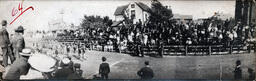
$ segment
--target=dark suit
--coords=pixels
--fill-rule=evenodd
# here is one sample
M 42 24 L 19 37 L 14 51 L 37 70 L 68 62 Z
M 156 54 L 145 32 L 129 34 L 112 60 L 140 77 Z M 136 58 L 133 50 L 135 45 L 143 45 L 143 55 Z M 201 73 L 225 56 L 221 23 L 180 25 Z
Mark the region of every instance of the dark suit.
M 25 42 L 23 36 L 17 33 L 15 34 L 14 35 L 11 41 L 11 42 L 13 49 L 15 57 L 16 58 L 20 58 L 19 52 L 23 51 L 21 50 L 25 48 Z
M 0 29 L 0 49 L 2 49 L 3 61 L 3 65 L 5 68 L 8 64 L 8 55 L 10 58 L 12 63 L 14 61 L 14 57 L 13 56 L 12 51 L 9 46 L 10 45 L 9 34 L 5 28 L 1 28 L 3 29 Z
M 5 28 L 1 28 L 3 29 L 0 29 L 0 47 L 6 47 L 10 44 L 9 35 L 9 34 Z
M 101 65 L 100 63 L 99 74 L 101 74 L 101 78 L 104 79 L 108 79 L 108 75 L 110 72 L 110 68 L 108 63 L 102 63 Z
M 151 68 L 147 67 L 144 67 L 140 69 L 137 73 L 141 78 L 142 79 L 152 79 L 154 76 L 153 70 Z
M 234 71 L 234 78 L 237 79 L 242 79 L 242 69 L 240 67 L 236 67 Z
M 67 79 L 67 78 L 69 75 L 70 74 L 74 73 L 73 72 L 73 70 L 72 70 L 68 67 L 63 67 L 62 69 L 58 69 L 55 74 L 54 78 L 57 79 Z
M 52 78 L 57 79 L 83 79 L 80 75 L 76 73 L 68 67 L 66 66 L 65 65 L 62 69 L 58 69 L 55 73 L 55 76 Z
M 20 79 L 21 74 L 22 75 L 26 75 L 28 72 L 30 68 L 30 66 L 27 61 L 27 59 L 22 57 L 23 58 L 16 59 L 12 65 L 11 66 L 6 75 L 4 79 L 11 80 L 15 80 Z

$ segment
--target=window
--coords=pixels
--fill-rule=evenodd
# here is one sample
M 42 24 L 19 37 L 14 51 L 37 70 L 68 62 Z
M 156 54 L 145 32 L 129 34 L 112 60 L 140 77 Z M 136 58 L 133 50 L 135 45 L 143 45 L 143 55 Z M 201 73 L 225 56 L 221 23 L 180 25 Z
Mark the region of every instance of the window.
M 131 19 L 135 19 L 136 15 L 135 17 L 135 10 L 131 10 Z
M 135 4 L 131 4 L 131 8 L 135 8 Z

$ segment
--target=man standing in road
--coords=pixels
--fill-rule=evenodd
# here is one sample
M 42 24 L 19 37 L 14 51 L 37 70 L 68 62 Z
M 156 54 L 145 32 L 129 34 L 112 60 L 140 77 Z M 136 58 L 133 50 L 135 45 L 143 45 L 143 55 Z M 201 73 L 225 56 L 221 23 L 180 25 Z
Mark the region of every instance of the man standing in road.
M 145 64 L 146 66 L 140 69 L 137 73 L 141 78 L 142 79 L 152 79 L 154 76 L 153 70 L 149 67 L 149 62 L 147 61 L 145 61 Z
M 9 34 L 6 29 L 7 23 L 6 19 L 5 21 L 4 19 L 1 23 L 2 25 L 0 29 L 0 49 L 2 50 L 2 54 L 1 52 L 0 54 L 3 55 L 3 66 L 6 67 L 8 66 L 8 56 L 9 56 L 12 63 L 14 60 L 13 54 L 11 52 L 13 51 L 10 49 L 11 43 L 10 45 Z
M 110 72 L 110 68 L 108 63 L 106 63 L 106 60 L 108 60 L 104 57 L 102 57 L 102 59 L 103 63 L 100 64 L 99 73 L 100 74 L 102 79 L 108 79 L 108 75 Z
M 234 72 L 234 78 L 237 80 L 242 79 L 242 75 L 241 62 L 242 61 L 238 60 L 236 62 L 236 66 Z

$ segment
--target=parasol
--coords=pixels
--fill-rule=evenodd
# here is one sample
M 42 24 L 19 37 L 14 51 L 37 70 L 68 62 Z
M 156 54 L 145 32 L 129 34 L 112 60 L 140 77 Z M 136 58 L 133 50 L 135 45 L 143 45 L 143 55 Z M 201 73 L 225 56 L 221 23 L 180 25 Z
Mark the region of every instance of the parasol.
M 28 62 L 32 67 L 41 72 L 50 72 L 54 70 L 55 69 L 54 66 L 56 65 L 57 61 L 53 58 L 44 54 L 33 54 L 28 60 Z

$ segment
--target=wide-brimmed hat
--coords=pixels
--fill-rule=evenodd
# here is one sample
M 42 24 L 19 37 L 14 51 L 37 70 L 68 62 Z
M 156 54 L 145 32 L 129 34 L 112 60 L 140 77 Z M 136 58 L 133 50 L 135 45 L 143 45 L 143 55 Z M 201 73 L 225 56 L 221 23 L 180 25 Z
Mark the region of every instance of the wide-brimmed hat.
M 45 54 L 34 54 L 28 59 L 28 63 L 35 69 L 41 72 L 51 72 L 55 70 L 55 67 L 57 63 L 57 60 L 56 60 L 52 57 Z
M 16 30 L 15 28 L 15 32 L 23 32 L 25 29 L 21 26 L 19 26 Z
M 63 64 L 67 65 L 68 64 L 70 63 L 70 59 L 66 57 L 61 60 Z
M 31 56 L 31 54 L 32 50 L 28 48 L 24 48 L 26 49 L 23 49 L 21 53 L 19 53 L 20 55 L 25 56 Z

